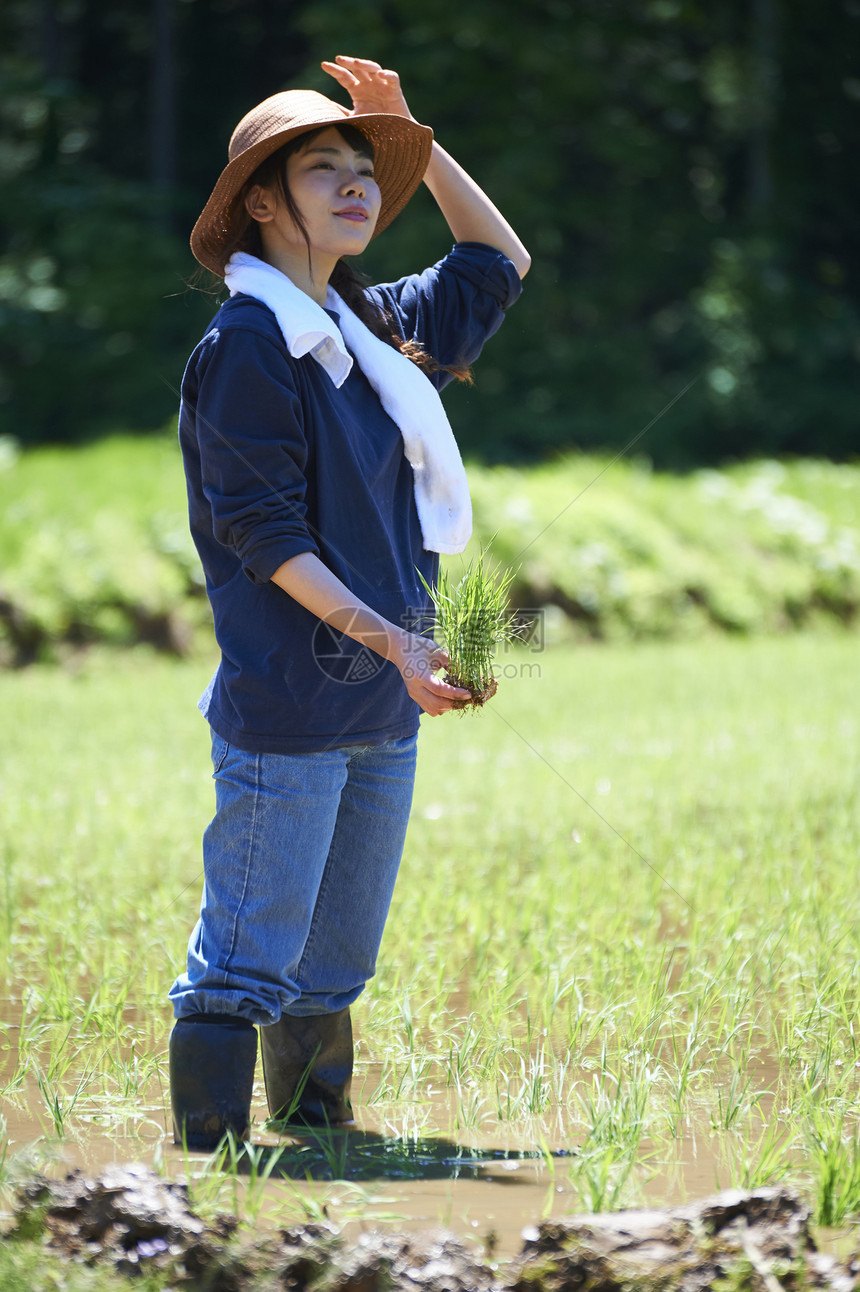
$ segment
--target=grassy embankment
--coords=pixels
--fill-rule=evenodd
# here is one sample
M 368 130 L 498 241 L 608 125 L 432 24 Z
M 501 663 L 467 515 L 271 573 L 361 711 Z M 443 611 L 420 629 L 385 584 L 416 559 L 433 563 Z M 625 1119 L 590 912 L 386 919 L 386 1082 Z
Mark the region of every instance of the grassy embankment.
M 838 467 L 822 462 L 756 463 L 721 472 L 707 471 L 680 478 L 653 473 L 624 460 L 612 466 L 594 458 L 571 458 L 528 471 L 470 468 L 475 507 L 475 550 L 494 536 L 493 554 L 516 571 L 515 598 L 524 607 L 549 606 L 555 635 L 616 640 L 700 636 L 714 630 L 749 633 L 855 620 L 860 604 L 860 466 Z M 49 658 L 92 639 L 120 643 L 144 640 L 179 652 L 189 649 L 199 625 L 208 622 L 197 560 L 187 530 L 183 479 L 174 436 L 111 440 L 78 450 L 43 449 L 21 456 L 0 452 L 0 662 Z

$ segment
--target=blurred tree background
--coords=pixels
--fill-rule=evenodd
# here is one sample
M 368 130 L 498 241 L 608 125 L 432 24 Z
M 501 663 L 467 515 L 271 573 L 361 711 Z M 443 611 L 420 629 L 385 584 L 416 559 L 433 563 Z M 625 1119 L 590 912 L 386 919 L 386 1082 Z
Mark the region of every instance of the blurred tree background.
M 319 69 L 319 60 L 345 51 L 398 69 L 413 111 L 482 182 L 522 235 L 535 261 L 522 300 L 478 367 L 475 389 L 451 391 L 449 409 L 465 450 L 494 461 L 534 460 L 561 449 L 620 449 L 693 382 L 635 446 L 659 466 L 680 468 L 763 454 L 815 454 L 841 460 L 856 453 L 860 175 L 855 165 L 860 107 L 860 1 L 840 0 L 822 8 L 799 0 L 440 0 L 359 5 L 343 0 L 128 0 L 122 7 L 75 0 L 6 0 L 0 15 L 0 431 L 25 443 L 85 441 L 106 431 L 159 428 L 174 414 L 183 364 L 216 305 L 196 277 L 186 237 L 224 163 L 231 128 L 256 101 L 297 84 L 345 97 Z M 419 269 L 447 250 L 446 229 L 424 191 L 366 257 L 367 272 L 379 280 Z

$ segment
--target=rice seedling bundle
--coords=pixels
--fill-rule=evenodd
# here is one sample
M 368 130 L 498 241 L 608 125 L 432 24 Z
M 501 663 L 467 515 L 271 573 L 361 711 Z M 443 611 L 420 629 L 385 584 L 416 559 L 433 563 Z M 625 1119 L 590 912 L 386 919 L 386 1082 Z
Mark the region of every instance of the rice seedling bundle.
M 482 707 L 496 692 L 498 684 L 493 672 L 493 660 L 498 647 L 519 637 L 520 629 L 509 606 L 509 590 L 516 571 L 511 569 L 498 577 L 486 567 L 487 548 L 466 567 L 456 585 L 452 582 L 447 570 L 441 568 L 434 588 L 422 580 L 436 609 L 436 627 L 450 658 L 445 680 L 456 687 L 469 690 L 471 698 L 454 700 L 453 707 L 459 709 Z

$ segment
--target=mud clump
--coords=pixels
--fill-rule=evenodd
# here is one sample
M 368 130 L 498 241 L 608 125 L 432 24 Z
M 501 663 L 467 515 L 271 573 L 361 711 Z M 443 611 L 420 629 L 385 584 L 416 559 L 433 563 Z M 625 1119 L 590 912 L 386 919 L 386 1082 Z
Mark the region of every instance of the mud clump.
M 498 684 L 495 678 L 491 677 L 485 683 L 483 687 L 477 688 L 453 675 L 446 673 L 444 680 L 450 685 L 470 691 L 470 699 L 457 698 L 452 701 L 452 709 L 459 710 L 482 707 L 490 699 L 495 695 L 498 689 Z
M 94 1179 L 77 1170 L 60 1183 L 38 1177 L 20 1188 L 16 1225 L 9 1237 L 31 1236 L 40 1223 L 47 1235 L 50 1248 L 60 1254 L 85 1263 L 106 1263 L 127 1274 L 138 1273 L 143 1268 L 176 1270 L 192 1278 L 225 1254 L 238 1222 L 230 1216 L 222 1216 L 210 1227 L 191 1210 L 186 1186 L 163 1180 L 146 1166 L 132 1165 L 110 1168 Z

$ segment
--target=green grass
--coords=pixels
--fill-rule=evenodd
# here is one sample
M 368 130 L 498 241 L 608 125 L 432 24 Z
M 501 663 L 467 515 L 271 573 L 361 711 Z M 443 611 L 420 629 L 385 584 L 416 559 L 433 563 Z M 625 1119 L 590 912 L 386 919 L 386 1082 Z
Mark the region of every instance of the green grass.
M 59 1288 L 66 1292 L 127 1292 L 130 1282 L 128 1277 L 108 1269 L 97 1267 L 92 1268 L 46 1253 L 39 1243 L 23 1242 L 0 1243 L 0 1288 L 5 1292 L 56 1292 Z M 143 1274 L 134 1278 L 135 1292 L 154 1292 L 165 1287 L 165 1277 L 152 1274 Z
M 143 639 L 180 652 L 189 647 L 199 627 L 209 622 L 199 564 L 188 530 L 181 463 L 175 435 L 108 439 L 80 449 L 42 448 L 19 456 L 0 453 L 0 603 L 0 663 L 56 658 L 57 653 L 95 640 L 124 646 Z
M 498 533 L 493 552 L 502 565 L 519 567 L 515 592 L 521 605 L 553 604 L 571 619 L 578 634 L 605 639 L 696 637 L 714 629 L 743 634 L 783 631 L 832 619 L 853 622 L 860 602 L 860 469 L 811 460 L 751 462 L 721 471 L 704 469 L 679 478 L 624 459 L 614 464 L 589 457 L 571 457 L 524 471 L 502 468 L 470 472 L 477 532 L 481 536 Z
M 856 867 L 860 830 L 856 641 L 851 634 L 766 638 L 504 652 L 498 695 L 472 723 L 424 719 L 414 815 L 377 975 L 357 1007 L 358 1096 L 373 1121 L 408 1140 L 418 1133 L 515 1148 L 579 1150 L 551 1168 L 572 1209 L 677 1194 L 696 1155 L 715 1163 L 707 1188 L 788 1179 L 808 1194 L 821 1220 L 857 1214 L 858 943 L 860 912 Z M 26 1105 L 48 1139 L 72 1142 L 95 1132 L 116 1137 L 120 1156 L 157 1136 L 166 1111 L 167 988 L 180 965 L 200 894 L 199 838 L 211 811 L 206 730 L 194 706 L 212 660 L 168 661 L 142 648 L 122 654 L 96 650 L 68 670 L 40 666 L 0 676 L 3 718 L 0 972 L 7 1002 L 0 1017 L 0 1095 L 9 1118 Z M 284 1205 L 301 1215 L 298 1189 L 284 1184 Z M 10 1144 L 7 1164 L 25 1145 Z

